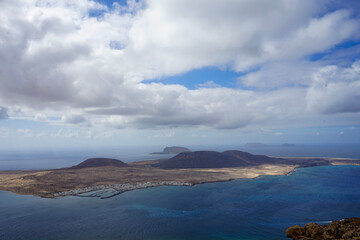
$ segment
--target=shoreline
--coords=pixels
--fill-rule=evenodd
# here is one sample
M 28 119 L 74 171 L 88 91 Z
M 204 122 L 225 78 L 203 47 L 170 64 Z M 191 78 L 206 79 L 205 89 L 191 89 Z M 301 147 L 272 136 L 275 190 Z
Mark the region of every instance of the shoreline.
M 223 180 L 213 181 L 207 181 L 195 183 L 184 182 L 170 181 L 159 182 L 155 183 L 149 182 L 141 183 L 141 182 L 133 184 L 117 184 L 103 185 L 93 186 L 55 193 L 52 194 L 52 198 L 64 197 L 68 196 L 85 197 L 97 197 L 101 199 L 105 199 L 113 197 L 129 191 L 144 189 L 155 187 L 164 186 L 193 186 L 202 184 L 222 182 L 228 182 L 241 179 L 254 179 L 259 178 L 263 176 L 287 176 L 294 172 L 299 168 L 303 168 L 300 166 L 295 166 L 292 170 L 279 174 L 259 174 L 258 176 L 250 177 L 235 178 Z M 102 195 L 107 193 L 102 192 L 96 193 L 99 191 L 110 191 L 112 190 L 117 192 L 104 196 Z M 86 195 L 80 195 L 82 194 L 91 193 L 94 192 L 94 194 Z
M 113 197 L 129 191 L 144 189 L 155 187 L 164 186 L 193 186 L 202 184 L 222 182 L 229 182 L 234 180 L 245 179 L 255 179 L 259 178 L 263 176 L 288 176 L 297 171 L 297 169 L 304 168 L 310 168 L 308 167 L 296 166 L 291 170 L 285 173 L 276 175 L 271 174 L 267 174 L 259 175 L 255 177 L 251 178 L 237 178 L 219 181 L 208 181 L 196 183 L 182 182 L 171 181 L 165 182 L 155 183 L 147 182 L 143 183 L 127 184 L 114 184 L 106 185 L 94 186 L 83 188 L 76 189 L 68 191 L 53 193 L 53 198 L 70 196 L 83 197 L 98 197 L 101 199 L 105 199 Z M 110 196 L 102 197 L 101 194 L 97 194 L 89 196 L 83 196 L 79 194 L 95 192 L 101 190 L 113 190 L 118 191 Z M 326 165 L 329 166 L 342 166 L 336 164 Z M 325 167 L 323 166 L 311 166 L 314 167 Z M 359 166 L 359 164 L 355 164 L 352 166 Z M 351 165 L 350 163 L 345 165 Z
M 160 186 L 191 186 L 200 184 L 231 181 L 237 179 L 250 179 L 259 177 L 265 175 L 286 175 L 292 172 L 299 165 L 261 165 L 254 167 L 230 168 L 200 169 L 188 169 L 166 170 L 154 168 L 146 168 L 130 167 L 126 168 L 108 167 L 89 168 L 77 170 L 69 169 L 50 171 L 32 171 L 31 173 L 21 172 L 10 173 L 0 172 L 0 190 L 10 191 L 16 194 L 37 196 L 47 198 L 55 198 L 67 196 L 78 196 L 83 197 L 88 193 L 96 191 L 92 196 L 97 197 L 104 198 L 103 195 L 117 195 L 127 191 Z
M 150 160 L 130 163 L 124 166 L 119 167 L 115 166 L 94 166 L 79 168 L 74 167 L 49 170 L 30 170 L 0 171 L 0 190 L 10 191 L 16 194 L 37 196 L 47 198 L 54 198 L 66 196 L 93 197 L 108 198 L 125 192 L 134 190 L 160 186 L 191 186 L 199 184 L 230 181 L 237 179 L 253 179 L 258 177 L 271 175 L 286 176 L 296 171 L 297 168 L 320 166 L 347 165 L 360 165 L 360 160 L 345 158 L 303 158 L 294 157 L 290 158 L 279 159 L 272 163 L 264 163 L 256 165 L 247 165 L 239 167 L 191 168 L 165 169 L 152 166 L 159 160 Z

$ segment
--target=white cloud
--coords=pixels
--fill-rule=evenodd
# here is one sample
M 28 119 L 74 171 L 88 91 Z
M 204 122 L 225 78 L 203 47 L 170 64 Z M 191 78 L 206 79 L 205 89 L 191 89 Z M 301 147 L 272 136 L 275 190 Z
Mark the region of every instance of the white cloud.
M 320 1 L 284 0 L 220 1 L 149 0 L 144 2 L 128 1 L 128 8 L 115 4 L 112 9 L 89 0 L 65 1 L 6 0 L 0 2 L 0 103 L 9 108 L 16 118 L 61 123 L 85 124 L 90 122 L 97 127 L 125 128 L 130 127 L 146 128 L 150 127 L 207 126 L 214 128 L 239 128 L 247 125 L 301 118 L 305 118 L 305 108 L 324 113 L 343 112 L 354 112 L 360 110 L 354 104 L 358 98 L 358 81 L 355 76 L 356 64 L 349 70 L 339 68 L 332 70 L 343 77 L 353 70 L 354 74 L 345 81 L 320 75 L 312 80 L 311 75 L 322 65 L 305 62 L 304 57 L 313 53 L 326 51 L 337 44 L 349 39 L 356 39 L 360 24 L 348 8 L 326 13 L 326 2 Z M 244 84 L 262 89 L 262 91 L 220 88 L 212 81 L 199 85 L 200 89 L 190 90 L 180 85 L 166 85 L 159 83 L 145 84 L 147 79 L 180 73 L 208 66 L 229 67 L 237 71 L 243 71 L 262 66 L 260 71 L 249 74 L 241 79 Z M 77 137 L 79 133 L 60 130 L 54 136 Z M 89 10 L 104 10 L 104 14 L 96 18 L 89 16 Z M 0 107 L 0 118 L 6 118 L 8 110 Z
M 34 120 L 37 121 L 47 121 L 48 119 L 46 115 L 42 113 L 39 113 L 35 114 Z
M 311 82 L 312 75 L 322 66 L 320 62 L 308 62 L 304 60 L 297 61 L 277 61 L 266 64 L 258 71 L 250 73 L 242 77 L 237 78 L 239 82 L 245 84 L 243 85 L 264 89 L 273 89 L 291 86 L 308 86 Z
M 86 122 L 87 120 L 83 115 L 77 114 L 73 114 L 69 115 L 63 115 L 62 117 L 62 121 L 66 123 L 77 124 Z
M 139 14 L 130 31 L 130 48 L 125 53 L 143 56 L 138 63 L 140 67 L 147 66 L 149 71 L 143 73 L 148 77 L 166 74 L 170 75 L 206 66 L 220 66 L 229 65 L 238 71 L 243 71 L 268 61 L 279 60 L 297 59 L 312 53 L 325 51 L 336 44 L 355 36 L 359 29 L 359 21 L 351 19 L 351 10 L 341 10 L 328 13 L 320 17 L 323 3 L 314 1 L 268 1 L 264 0 L 242 1 L 208 1 L 204 0 L 196 1 L 183 1 L 149 0 L 145 10 Z
M 327 66 L 323 68 L 313 76 L 313 80 L 311 86 L 308 90 L 306 96 L 307 106 L 310 111 L 315 111 L 328 114 L 333 113 L 360 112 L 360 61 L 356 61 L 351 67 L 343 68 L 332 65 L 333 66 Z
M 293 58 L 298 59 L 299 57 L 318 52 L 323 52 L 336 44 L 348 39 L 359 37 L 359 20 L 351 19 L 351 11 L 344 9 L 329 13 L 320 18 L 309 19 L 308 23 L 296 29 L 292 29 L 288 35 L 265 44 L 265 49 L 268 49 L 269 57 L 274 59 L 281 58 L 289 59 Z

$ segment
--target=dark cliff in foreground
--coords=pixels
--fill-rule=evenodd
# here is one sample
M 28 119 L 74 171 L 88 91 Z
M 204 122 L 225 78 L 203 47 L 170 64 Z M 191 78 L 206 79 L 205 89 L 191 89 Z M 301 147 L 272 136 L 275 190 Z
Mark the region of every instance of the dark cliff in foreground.
M 264 164 L 283 164 L 298 165 L 302 167 L 315 166 L 329 165 L 331 163 L 327 160 L 323 159 L 287 159 L 270 157 L 263 155 L 255 155 L 245 152 L 235 150 L 231 150 L 220 153 L 221 152 L 209 151 L 183 152 L 172 158 L 164 160 L 161 160 L 157 163 L 152 165 L 153 167 L 157 167 L 165 169 L 196 168 L 220 168 L 239 167 L 256 166 Z
M 287 229 L 286 234 L 288 237 L 294 240 L 321 240 L 325 239 L 334 240 L 360 240 L 360 218 L 349 218 L 339 221 L 334 221 L 327 225 L 319 225 L 315 223 L 311 223 L 307 224 L 303 227 L 297 226 L 293 226 Z
M 101 167 L 107 166 L 120 167 L 125 167 L 129 166 L 125 163 L 119 160 L 110 158 L 91 158 L 84 161 L 79 164 L 69 168 L 72 169 L 77 169 L 86 168 Z

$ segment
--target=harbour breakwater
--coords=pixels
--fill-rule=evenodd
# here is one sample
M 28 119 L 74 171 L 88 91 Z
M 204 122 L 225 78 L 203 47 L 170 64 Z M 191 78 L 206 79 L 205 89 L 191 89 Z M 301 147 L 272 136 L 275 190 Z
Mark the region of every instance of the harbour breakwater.
M 122 193 L 128 191 L 139 189 L 143 189 L 152 187 L 163 186 L 192 186 L 193 184 L 185 182 L 169 181 L 164 181 L 162 182 L 155 182 L 157 183 L 148 182 L 129 184 L 117 184 L 103 185 L 93 186 L 66 191 L 55 193 L 51 195 L 54 197 L 72 196 L 85 197 L 98 197 L 104 199 L 112 197 Z

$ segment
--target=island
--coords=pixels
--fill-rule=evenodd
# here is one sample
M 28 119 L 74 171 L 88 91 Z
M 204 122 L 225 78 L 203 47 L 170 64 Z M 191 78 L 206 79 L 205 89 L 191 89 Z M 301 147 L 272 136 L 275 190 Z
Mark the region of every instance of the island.
M 331 158 L 290 158 L 270 157 L 263 155 L 256 155 L 246 152 L 234 150 L 224 151 L 225 152 L 207 151 L 182 152 L 168 159 L 150 160 L 128 163 L 116 159 L 102 158 L 92 158 L 74 166 L 60 169 L 17 171 L 0 171 L 0 190 L 4 190 L 19 194 L 32 195 L 49 198 L 73 195 L 84 197 L 94 197 L 107 198 L 131 190 L 159 186 L 190 186 L 203 183 L 225 181 L 243 178 L 255 178 L 261 175 L 285 175 L 300 167 L 306 167 L 336 165 L 360 165 L 360 160 Z
M 162 152 L 154 152 L 150 154 L 178 154 L 184 152 L 190 152 L 191 150 L 185 147 L 173 146 L 169 147 L 165 147 Z

